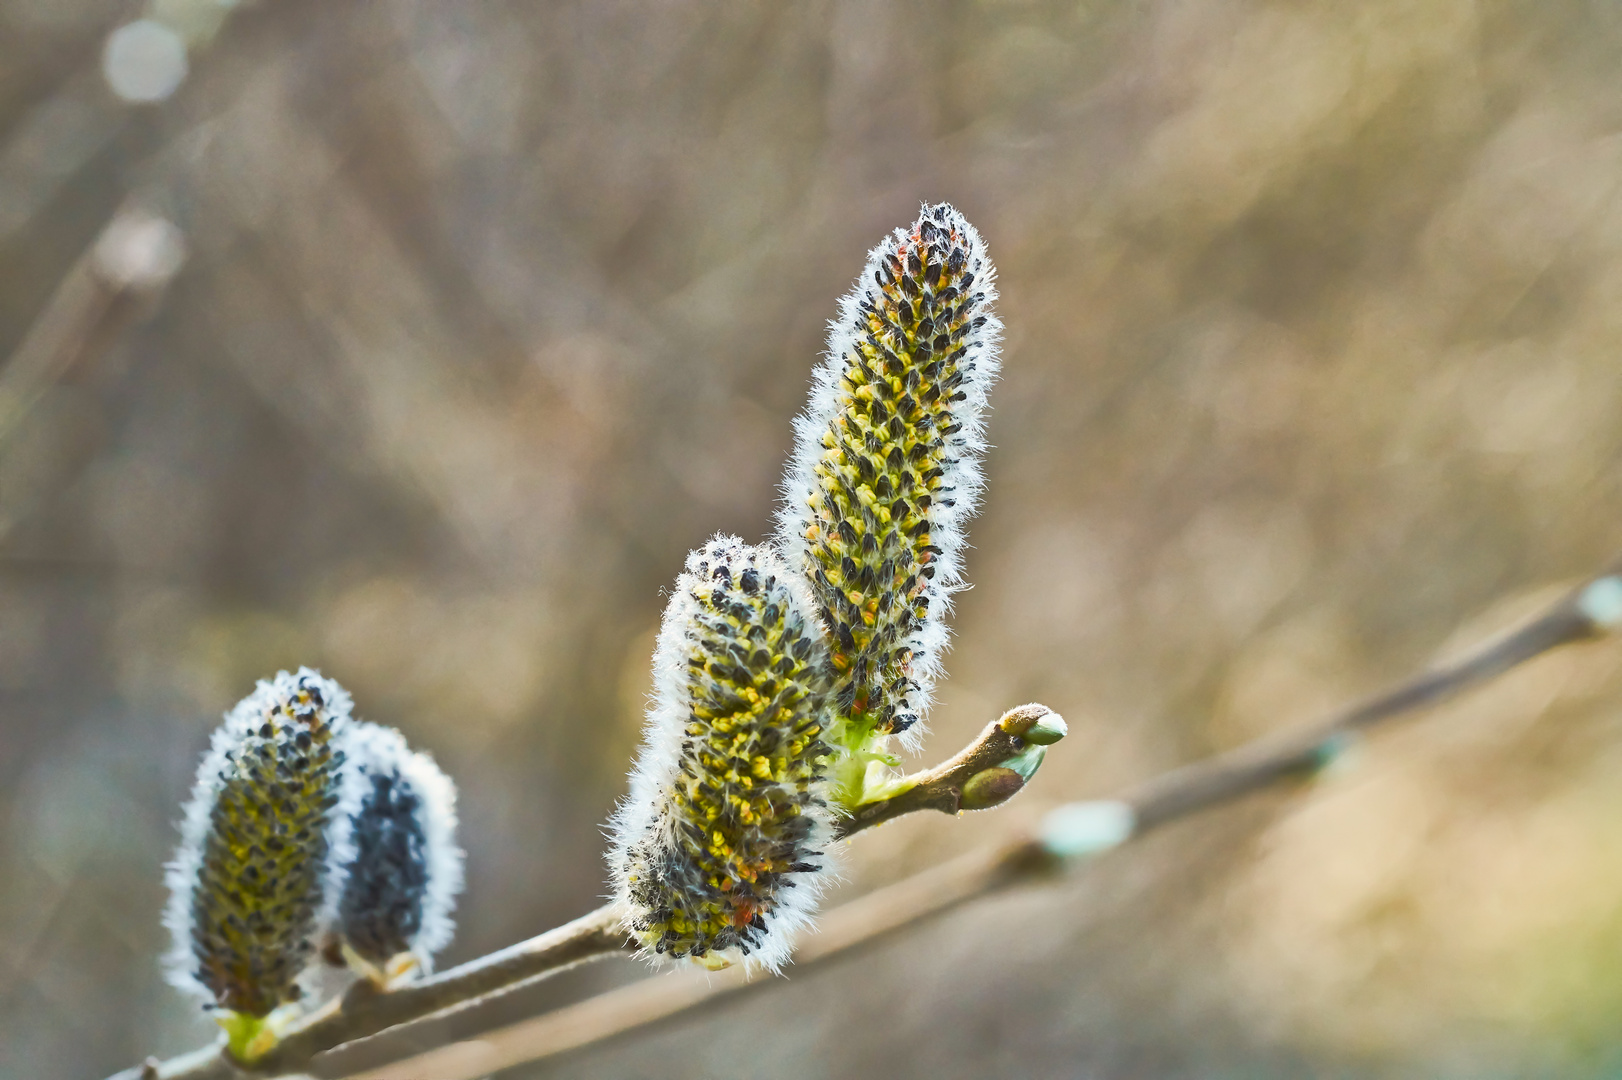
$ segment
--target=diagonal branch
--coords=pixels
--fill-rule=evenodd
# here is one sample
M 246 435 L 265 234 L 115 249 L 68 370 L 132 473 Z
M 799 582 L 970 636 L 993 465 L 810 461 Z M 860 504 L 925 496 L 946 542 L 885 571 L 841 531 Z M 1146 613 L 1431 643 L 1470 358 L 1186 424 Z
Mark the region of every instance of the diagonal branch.
M 1346 710 L 1311 729 L 1261 739 L 1213 758 L 1162 774 L 1125 794 L 1121 799 L 1132 808 L 1136 833 L 1264 787 L 1279 778 L 1312 772 L 1336 754 L 1347 739 L 1380 723 L 1447 699 L 1559 646 L 1610 634 L 1622 626 L 1622 566 L 1621 562 L 1569 593 L 1531 621 L 1447 664 L 1440 665 Z
M 960 858 L 827 914 L 823 932 L 804 943 L 796 959 L 802 964 L 829 956 L 1051 867 L 1067 858 L 1095 853 L 1153 828 L 1321 767 L 1352 734 L 1452 696 L 1558 646 L 1603 635 L 1622 627 L 1621 566 L 1585 583 L 1519 629 L 1298 734 L 1270 737 L 1150 780 L 1111 800 L 1073 804 L 1055 811 L 1041 837 L 1026 837 Z M 413 1022 L 480 1007 L 498 996 L 590 959 L 632 951 L 611 905 L 544 934 L 414 984 L 382 993 L 362 984 L 304 1020 L 253 1071 L 267 1075 L 298 1070 L 324 1051 L 392 1029 L 388 1039 L 410 1039 Z M 742 972 L 727 972 L 697 984 L 680 973 L 639 983 L 486 1036 L 478 1042 L 500 1058 L 465 1074 L 452 1067 L 442 1076 L 470 1076 L 587 1044 L 760 981 Z M 900 815 L 923 809 L 950 812 L 995 803 L 1019 786 L 996 773 L 1063 733 L 1063 722 L 1042 705 L 1013 708 L 986 728 L 973 744 L 947 763 L 897 782 L 897 793 L 859 809 L 842 830 L 845 837 Z M 154 1061 L 119 1074 L 112 1080 L 228 1080 L 240 1070 L 215 1046 L 163 1063 Z M 422 1062 L 451 1061 L 470 1044 L 456 1044 L 407 1063 L 410 1076 L 439 1077 Z
M 635 946 L 622 929 L 619 909 L 611 903 L 558 928 L 428 978 L 390 990 L 378 990 L 364 980 L 290 1028 L 276 1048 L 254 1063 L 252 1073 L 271 1076 L 301 1070 L 316 1054 L 413 1022 L 470 1010 L 578 964 L 614 954 L 634 954 Z M 925 809 L 953 812 L 997 806 L 1018 791 L 1034 771 L 1046 746 L 1064 736 L 1064 721 L 1043 705 L 1018 706 L 987 726 L 973 744 L 940 767 L 903 778 L 895 784 L 897 795 L 868 805 L 842 823 L 841 838 L 904 814 Z M 167 1062 L 155 1061 L 120 1072 L 110 1080 L 228 1080 L 244 1070 L 219 1046 L 210 1046 Z
M 275 1049 L 255 1064 L 254 1073 L 271 1076 L 298 1071 L 317 1052 L 502 991 L 513 989 L 590 960 L 628 948 L 617 910 L 608 904 L 565 925 L 418 982 L 387 991 L 376 990 L 364 979 L 292 1028 Z M 219 1044 L 163 1062 L 152 1060 L 114 1075 L 110 1080 L 231 1080 L 243 1071 Z
M 804 941 L 795 954 L 797 969 L 844 952 L 983 895 L 1052 871 L 1055 867 L 1107 849 L 1159 826 L 1321 768 L 1357 733 L 1451 697 L 1559 646 L 1600 637 L 1622 629 L 1622 562 L 1587 581 L 1520 628 L 1346 710 L 1305 731 L 1261 740 L 1148 780 L 1109 800 L 1067 804 L 1050 813 L 1040 835 L 1027 835 L 969 853 L 826 913 L 820 932 Z M 351 1076 L 353 1080 L 382 1080 L 403 1075 L 419 1080 L 465 1080 L 599 1043 L 766 981 L 730 970 L 706 979 L 682 971 L 648 979 L 483 1035 L 422 1053 L 384 1068 Z M 318 1067 L 319 1075 L 340 1075 Z
M 471 1080 L 497 1070 L 591 1045 L 735 992 L 774 980 L 773 976 L 736 967 L 716 973 L 679 970 L 633 983 L 468 1041 L 439 1047 L 403 1061 L 355 1075 L 326 1067 L 334 1063 L 316 1059 L 314 1076 L 350 1076 L 352 1080 Z M 1054 864 L 1036 841 L 1026 840 L 972 851 L 831 910 L 820 921 L 819 931 L 799 944 L 794 955 L 795 972 L 1020 880 Z

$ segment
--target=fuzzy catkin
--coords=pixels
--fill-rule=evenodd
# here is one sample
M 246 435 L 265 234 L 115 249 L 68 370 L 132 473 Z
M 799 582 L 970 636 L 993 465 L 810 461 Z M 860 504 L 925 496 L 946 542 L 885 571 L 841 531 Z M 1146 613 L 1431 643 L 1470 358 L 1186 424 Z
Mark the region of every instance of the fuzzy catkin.
M 350 783 L 358 789 L 344 803 L 352 808 L 346 823 L 350 858 L 340 867 L 336 930 L 341 941 L 368 972 L 381 975 L 396 958 L 409 953 L 423 970 L 430 968 L 432 956 L 449 942 L 454 933 L 453 910 L 463 882 L 463 853 L 456 843 L 456 787 L 428 755 L 411 750 L 398 730 L 359 722 L 345 739 Z
M 997 372 L 1000 322 L 993 312 L 995 270 L 975 229 L 951 205 L 927 205 L 911 228 L 898 229 L 871 251 L 864 271 L 831 325 L 826 359 L 816 370 L 807 410 L 796 420 L 796 447 L 788 468 L 776 539 L 790 564 L 809 579 L 831 638 L 837 704 L 854 749 L 869 736 L 906 732 L 924 716 L 947 637 L 944 615 L 958 580 L 965 525 L 982 485 L 979 461 L 985 449 L 982 431 L 987 392 Z
M 167 963 L 171 981 L 213 1006 L 258 1018 L 302 996 L 298 980 L 312 958 L 315 931 L 330 909 L 331 866 L 340 846 L 331 830 L 340 800 L 345 753 L 340 746 L 350 722 L 350 696 L 336 683 L 307 668 L 266 680 L 227 714 L 201 764 L 182 824 L 182 843 L 166 874 L 172 895 L 165 920 L 175 940 Z
M 618 898 L 627 907 L 627 927 L 649 954 L 719 966 L 745 958 L 775 968 L 787 957 L 792 934 L 812 913 L 823 882 L 833 819 L 825 798 L 825 729 L 829 682 L 824 639 L 809 592 L 770 548 L 720 536 L 690 555 L 666 611 L 654 660 L 656 699 L 648 718 L 629 798 L 615 816 L 610 856 Z

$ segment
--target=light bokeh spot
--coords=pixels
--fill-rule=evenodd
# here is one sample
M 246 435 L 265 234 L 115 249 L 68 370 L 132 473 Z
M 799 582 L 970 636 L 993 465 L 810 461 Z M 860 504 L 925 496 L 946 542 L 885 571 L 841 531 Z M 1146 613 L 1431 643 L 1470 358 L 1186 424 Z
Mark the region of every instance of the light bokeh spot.
M 1090 856 L 1117 846 L 1131 836 L 1136 827 L 1136 816 L 1131 806 L 1118 800 L 1101 800 L 1065 804 L 1050 812 L 1043 821 L 1040 830 L 1041 842 L 1050 854 L 1064 858 Z
M 111 90 L 123 100 L 134 103 L 147 103 L 165 100 L 182 84 L 188 72 L 185 46 L 180 36 L 167 26 L 150 19 L 140 19 L 122 26 L 109 35 L 103 54 L 103 74 Z

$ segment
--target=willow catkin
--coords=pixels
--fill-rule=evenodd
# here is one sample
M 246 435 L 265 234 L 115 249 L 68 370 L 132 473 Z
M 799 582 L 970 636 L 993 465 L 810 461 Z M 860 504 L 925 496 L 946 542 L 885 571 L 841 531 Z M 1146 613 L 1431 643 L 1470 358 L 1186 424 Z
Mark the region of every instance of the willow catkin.
M 951 593 L 958 588 L 964 529 L 982 484 L 979 461 L 985 449 L 982 428 L 988 390 L 997 372 L 1000 323 L 993 311 L 995 270 L 975 229 L 949 204 L 926 206 L 913 226 L 897 230 L 869 253 L 868 266 L 840 306 L 824 362 L 817 368 L 807 409 L 796 421 L 796 446 L 788 468 L 776 539 L 790 565 L 809 579 L 830 635 L 842 748 L 856 750 L 871 737 L 907 732 L 925 715 L 947 636 L 944 618 Z
M 825 876 L 833 819 L 825 798 L 826 648 L 810 594 L 768 546 L 752 547 L 735 538 L 718 537 L 690 555 L 666 611 L 654 659 L 655 702 L 650 710 L 629 797 L 614 817 L 611 861 L 617 894 L 627 911 L 627 927 L 649 954 L 719 966 L 747 957 L 772 968 L 787 958 L 792 934 L 812 913 Z
M 455 931 L 452 913 L 463 883 L 463 853 L 456 843 L 456 786 L 427 754 L 411 750 L 398 730 L 359 722 L 345 740 L 351 782 L 358 790 L 344 803 L 351 808 L 345 826 L 350 857 L 340 868 L 335 931 L 352 964 L 377 981 L 383 981 L 400 960 L 409 958 L 420 970 L 430 970 L 433 955 L 448 944 Z
M 345 755 L 340 746 L 350 722 L 350 696 L 336 683 L 308 669 L 266 680 L 226 715 L 202 761 L 182 824 L 182 842 L 166 873 L 172 895 L 165 918 L 174 940 L 167 964 L 171 981 L 217 1008 L 258 1018 L 302 996 L 298 981 L 313 955 L 315 932 L 331 907 L 332 864 L 340 854 L 331 827 L 338 813 Z

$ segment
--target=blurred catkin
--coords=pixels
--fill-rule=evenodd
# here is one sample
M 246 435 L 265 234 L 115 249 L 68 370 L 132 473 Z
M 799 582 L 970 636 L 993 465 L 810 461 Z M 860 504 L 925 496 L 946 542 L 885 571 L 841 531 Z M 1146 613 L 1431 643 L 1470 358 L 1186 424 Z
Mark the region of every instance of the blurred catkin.
M 433 957 L 454 935 L 453 909 L 463 882 L 463 854 L 456 842 L 456 786 L 427 754 L 411 750 L 399 731 L 367 723 L 356 724 L 345 742 L 349 774 L 345 781 L 357 789 L 343 801 L 350 810 L 346 823 L 347 848 L 352 857 L 341 867 L 336 930 L 350 963 L 377 982 L 386 981 L 392 963 L 405 958 L 426 971 Z
M 331 903 L 332 824 L 342 788 L 343 743 L 350 720 L 350 696 L 336 683 L 308 669 L 263 681 L 225 717 L 201 763 L 182 825 L 183 841 L 167 872 L 171 895 L 166 921 L 174 940 L 168 963 L 171 981 L 217 1007 L 258 1019 L 301 996 L 298 980 L 311 958 L 317 928 Z
M 826 648 L 810 594 L 769 546 L 752 547 L 735 538 L 718 537 L 690 556 L 667 609 L 654 659 L 656 701 L 650 712 L 629 798 L 616 815 L 610 858 L 619 898 L 627 907 L 627 926 L 649 953 L 719 967 L 745 957 L 774 968 L 787 957 L 792 932 L 812 914 L 821 886 L 833 818 L 825 799 L 825 713 L 829 691 Z
M 809 579 L 830 634 L 840 728 L 829 737 L 847 752 L 850 770 L 866 768 L 861 756 L 874 736 L 907 732 L 924 716 L 946 641 L 945 615 L 950 595 L 958 586 L 963 530 L 981 486 L 982 424 L 987 392 L 997 371 L 1000 323 L 992 311 L 995 272 L 977 232 L 954 208 L 943 204 L 925 206 L 918 220 L 875 247 L 854 289 L 843 299 L 804 414 L 796 420 L 796 447 L 788 468 L 777 539 L 789 562 Z M 854 780 L 839 785 L 848 798 Z

